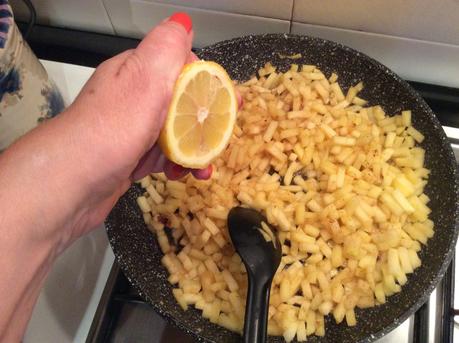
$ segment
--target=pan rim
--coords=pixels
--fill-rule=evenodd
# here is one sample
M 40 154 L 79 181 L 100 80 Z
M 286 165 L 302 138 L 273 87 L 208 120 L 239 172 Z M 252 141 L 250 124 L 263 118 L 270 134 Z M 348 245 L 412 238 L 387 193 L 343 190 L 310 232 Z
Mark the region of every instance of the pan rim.
M 392 331 L 407 319 L 425 303 L 442 279 L 452 259 L 454 253 L 459 231 L 459 209 L 458 205 L 459 201 L 459 173 L 458 166 L 452 148 L 440 123 L 432 110 L 421 96 L 403 79 L 387 67 L 373 58 L 361 52 L 340 43 L 325 39 L 307 35 L 291 34 L 283 33 L 285 34 L 268 33 L 270 34 L 252 35 L 248 35 L 226 40 L 198 49 L 196 52 L 198 56 L 210 49 L 215 49 L 242 41 L 253 39 L 263 39 L 278 38 L 282 36 L 286 39 L 296 39 L 313 41 L 338 48 L 354 55 L 358 58 L 364 60 L 385 73 L 416 101 L 425 109 L 425 115 L 429 117 L 430 122 L 434 125 L 434 129 L 439 133 L 442 147 L 448 152 L 447 163 L 454 171 L 455 179 L 453 185 L 456 193 L 455 202 L 455 209 L 452 213 L 453 217 L 449 225 L 454 225 L 453 232 L 445 258 L 442 262 L 440 267 L 433 275 L 427 287 L 423 291 L 423 295 L 404 311 L 403 314 L 390 324 L 376 332 L 358 341 L 362 343 L 372 342 L 382 337 Z M 129 268 L 123 268 L 123 261 L 119 259 L 114 245 L 110 238 L 110 243 L 120 266 L 128 279 L 141 296 L 145 298 L 158 314 L 166 318 L 170 324 L 171 323 L 200 341 L 205 342 L 212 342 L 212 340 L 202 336 L 195 332 L 185 324 L 179 321 L 169 313 L 161 309 L 158 305 L 154 303 L 147 293 L 142 290 L 142 285 L 129 276 Z M 106 223 L 107 231 L 111 225 L 107 219 Z

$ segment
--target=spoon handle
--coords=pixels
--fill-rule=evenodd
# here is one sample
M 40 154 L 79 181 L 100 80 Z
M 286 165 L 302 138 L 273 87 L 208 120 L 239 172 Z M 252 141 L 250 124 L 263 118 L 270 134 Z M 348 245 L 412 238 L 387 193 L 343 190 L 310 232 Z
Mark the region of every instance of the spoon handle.
M 243 343 L 262 343 L 266 342 L 267 332 L 267 319 L 269 303 L 269 299 L 271 280 L 264 282 L 256 278 L 249 275 L 249 281 L 247 298 L 246 302 L 245 319 L 243 338 Z

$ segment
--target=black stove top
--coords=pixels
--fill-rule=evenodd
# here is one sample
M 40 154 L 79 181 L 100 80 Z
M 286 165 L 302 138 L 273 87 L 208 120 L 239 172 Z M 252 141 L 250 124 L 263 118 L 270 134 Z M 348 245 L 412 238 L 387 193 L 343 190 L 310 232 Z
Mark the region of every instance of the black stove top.
M 120 269 L 116 261 L 112 267 L 104 292 L 102 296 L 90 330 L 88 334 L 87 343 L 109 342 L 114 343 L 137 342 L 166 343 L 178 342 L 183 343 L 191 343 L 195 340 L 166 321 L 154 311 L 150 305 L 140 298 Z

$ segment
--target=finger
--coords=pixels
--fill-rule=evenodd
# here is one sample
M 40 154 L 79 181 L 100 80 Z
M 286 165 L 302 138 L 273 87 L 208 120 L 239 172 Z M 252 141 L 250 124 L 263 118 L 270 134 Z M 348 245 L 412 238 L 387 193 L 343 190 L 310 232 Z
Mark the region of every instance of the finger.
M 195 61 L 198 61 L 199 59 L 197 55 L 195 53 L 191 52 L 190 53 L 187 59 L 187 63 L 191 63 Z
M 158 145 L 154 145 L 141 159 L 131 175 L 131 180 L 134 181 L 138 180 L 151 173 L 155 173 L 164 172 L 169 179 L 174 180 L 180 179 L 190 172 L 192 172 L 193 176 L 198 179 L 205 180 L 210 178 L 212 173 L 212 167 L 210 164 L 207 168 L 201 169 L 193 169 L 185 168 L 172 162 L 165 157 Z
M 193 176 L 197 179 L 206 180 L 210 178 L 212 174 L 213 169 L 212 165 L 210 165 L 206 168 L 202 169 L 192 169 L 191 172 Z
M 166 158 L 162 153 L 158 145 L 155 144 L 149 151 L 147 151 L 139 161 L 138 164 L 134 170 L 131 175 L 131 180 L 138 180 L 149 174 L 163 171 L 166 164 L 168 162 Z
M 138 180 L 151 173 L 155 173 L 164 172 L 168 179 L 175 180 L 179 179 L 183 177 L 190 172 L 190 169 L 181 166 L 174 163 L 167 159 L 160 149 L 158 145 L 155 144 L 140 160 L 137 166 L 131 176 L 132 181 Z
M 147 69 L 143 71 L 157 80 L 162 80 L 166 82 L 168 89 L 172 89 L 173 84 L 177 78 L 190 53 L 192 37 L 191 28 L 191 19 L 186 13 L 175 13 L 166 21 L 162 23 L 149 32 L 135 50 L 136 57 L 140 60 L 140 64 Z
M 238 105 L 238 109 L 242 109 L 241 108 L 243 104 L 243 99 L 241 95 L 237 89 L 235 91 L 237 99 Z
M 169 16 L 169 21 L 175 22 L 181 24 L 184 29 L 185 29 L 187 33 L 190 33 L 192 29 L 192 21 L 188 14 L 184 12 L 175 12 L 170 18 Z
M 121 67 L 115 75 L 118 82 L 129 85 L 132 94 L 130 98 L 140 97 L 138 101 L 130 105 L 132 113 L 136 111 L 142 115 L 149 115 L 146 121 L 147 124 L 136 128 L 137 135 L 150 138 L 142 141 L 146 143 L 141 150 L 148 150 L 152 148 L 158 136 L 167 114 L 167 109 L 172 93 L 174 84 L 190 54 L 193 35 L 190 17 L 184 13 L 176 13 L 149 32 Z M 148 101 L 143 101 L 148 94 Z M 139 118 L 138 123 L 143 122 Z
M 168 179 L 173 180 L 177 180 L 183 177 L 190 172 L 190 169 L 186 168 L 185 168 L 170 161 L 167 161 L 164 166 L 164 172 Z

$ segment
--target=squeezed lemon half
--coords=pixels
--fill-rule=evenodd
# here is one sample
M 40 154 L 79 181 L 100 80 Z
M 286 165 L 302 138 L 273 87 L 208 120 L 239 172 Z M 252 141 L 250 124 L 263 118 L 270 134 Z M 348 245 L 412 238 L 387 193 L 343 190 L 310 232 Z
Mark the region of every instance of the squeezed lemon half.
M 168 159 L 182 166 L 190 168 L 203 168 L 209 165 L 226 147 L 231 137 L 237 114 L 237 100 L 233 84 L 227 73 L 219 64 L 209 61 L 196 61 L 185 66 L 176 82 L 167 117 L 159 139 L 160 147 Z

